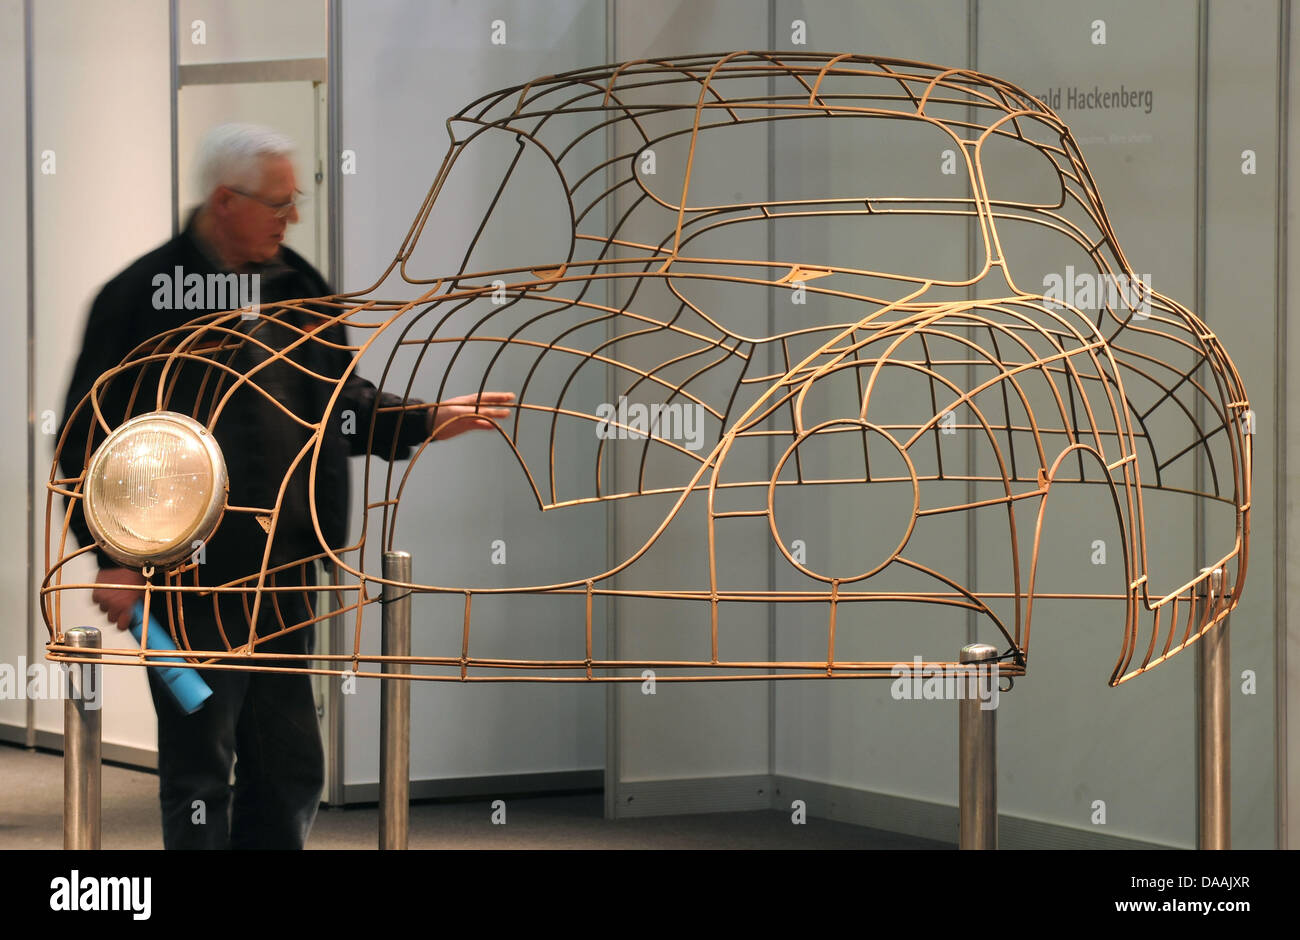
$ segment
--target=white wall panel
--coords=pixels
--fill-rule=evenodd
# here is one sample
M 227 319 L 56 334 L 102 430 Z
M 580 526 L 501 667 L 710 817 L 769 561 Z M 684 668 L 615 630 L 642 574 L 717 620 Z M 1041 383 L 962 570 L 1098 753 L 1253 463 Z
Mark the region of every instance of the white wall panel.
M 618 687 L 617 755 L 619 783 L 667 779 L 761 774 L 769 771 L 769 683 L 662 683 L 648 696 L 637 682 Z M 615 4 L 615 61 L 708 52 L 770 48 L 768 13 L 764 5 L 731 0 L 651 4 L 624 2 Z M 710 617 L 707 603 L 630 601 L 617 604 L 618 656 L 660 659 L 709 659 Z M 619 589 L 709 589 L 705 494 L 690 497 L 654 548 L 618 579 Z M 714 193 L 720 197 L 765 198 L 769 158 L 762 133 L 742 139 L 701 135 L 697 152 L 713 166 L 727 168 Z M 719 524 L 719 585 L 725 589 L 767 586 L 768 551 L 753 519 Z M 768 658 L 769 614 L 761 605 L 739 604 L 719 607 L 719 656 L 735 660 Z M 752 289 L 695 298 L 709 313 L 742 336 L 766 333 L 766 298 Z M 621 560 L 638 549 L 671 504 L 663 500 L 640 498 L 615 504 L 616 556 Z M 725 237 L 694 245 L 685 253 L 707 257 L 758 259 L 767 257 L 767 234 L 761 226 L 727 229 Z M 662 320 L 673 315 L 668 300 L 653 299 L 653 279 L 631 307 Z M 757 455 L 739 451 L 728 459 L 728 479 L 747 478 Z M 618 464 L 618 478 L 628 484 L 640 468 L 632 448 Z M 655 231 L 653 241 L 658 242 L 666 232 Z M 705 453 L 716 443 L 716 437 L 705 444 Z
M 1285 805 L 1284 818 L 1278 822 L 1281 833 L 1279 848 L 1300 848 L 1300 521 L 1290 472 L 1279 483 L 1279 493 L 1285 500 L 1278 516 L 1285 514 L 1285 541 L 1278 547 L 1284 554 L 1284 600 L 1276 616 L 1285 625 L 1279 650 L 1282 660 L 1278 674 L 1285 696 L 1278 752 L 1281 763 L 1279 785 Z M 1300 19 L 1289 16 L 1289 35 L 1284 38 L 1288 46 L 1289 72 L 1282 76 L 1288 102 L 1284 127 L 1287 164 L 1284 168 L 1286 192 L 1280 220 L 1288 231 L 1300 231 L 1300 122 L 1291 119 L 1296 101 L 1300 101 Z M 1294 416 L 1300 413 L 1300 382 L 1291 377 L 1290 369 L 1283 369 L 1278 377 L 1279 426 L 1285 429 L 1286 450 L 1282 467 L 1300 466 L 1300 435 L 1295 432 Z M 1280 309 L 1284 315 L 1300 308 L 1300 280 L 1291 273 L 1300 270 L 1300 239 L 1284 236 L 1279 247 L 1283 250 L 1278 260 L 1285 292 Z M 1300 333 L 1284 321 L 1279 346 L 1283 359 L 1289 364 L 1300 359 Z
M 1179 3 L 1097 4 L 1061 16 L 1043 7 L 997 1 L 981 4 L 979 66 L 1042 95 L 1059 92 L 1058 110 L 1082 148 L 1127 259 L 1157 290 L 1181 301 L 1216 327 L 1246 380 L 1253 403 L 1272 397 L 1271 369 L 1245 334 L 1273 332 L 1270 177 L 1241 178 L 1238 140 L 1247 135 L 1269 151 L 1274 117 L 1271 60 L 1249 53 L 1250 46 L 1275 47 L 1275 10 L 1256 9 L 1248 23 L 1211 11 L 1207 154 L 1208 208 L 1207 309 L 1198 310 L 1197 285 L 1197 8 Z M 1030 673 L 1002 703 L 1003 812 L 1090 829 L 1097 800 L 1106 802 L 1106 832 L 1183 846 L 1195 841 L 1194 651 L 1187 651 L 1148 674 L 1114 690 L 1104 684 L 1118 650 L 1122 620 L 1114 604 L 1060 601 L 1036 608 Z M 1271 691 L 1244 698 L 1234 677 L 1234 845 L 1271 845 Z M 1211 509 L 1204 548 L 1197 544 L 1191 500 L 1145 490 L 1152 585 L 1159 594 L 1188 579 L 1232 543 Z M 1080 499 L 1048 510 L 1057 552 L 1047 555 L 1047 574 L 1086 590 L 1113 590 L 1119 561 L 1113 550 L 1105 567 L 1091 564 L 1091 544 L 1100 537 L 1113 545 L 1095 500 L 1080 492 Z M 1234 619 L 1234 674 L 1262 658 L 1264 675 L 1271 671 L 1271 572 L 1252 564 L 1246 602 Z M 1256 458 L 1255 558 L 1270 539 L 1268 521 L 1272 473 Z M 1152 95 L 1135 106 L 1086 109 L 1071 99 L 1071 90 L 1090 91 L 1098 87 Z M 1043 241 L 1022 246 L 1035 271 L 1054 271 Z M 1175 436 L 1175 421 L 1156 413 L 1147 427 L 1156 442 Z M 1256 302 L 1225 305 L 1228 294 L 1246 284 Z M 982 554 L 997 550 L 990 533 L 981 532 Z M 1227 151 L 1236 148 L 1235 177 L 1230 176 Z M 1262 243 L 1243 241 L 1243 222 Z
M 0 199 L 6 209 L 0 216 L 0 243 L 10 247 L 0 258 L 0 293 L 5 313 L 4 326 L 11 340 L 0 349 L 0 369 L 8 378 L 10 390 L 0 406 L 0 440 L 6 441 L 6 458 L 0 465 L 0 517 L 9 520 L 9 537 L 4 544 L 4 563 L 0 572 L 0 593 L 10 614 L 0 628 L 0 663 L 17 670 L 20 658 L 26 659 L 28 648 L 28 608 L 32 609 L 39 622 L 39 612 L 28 596 L 28 560 L 26 544 L 29 481 L 38 495 L 43 495 L 29 477 L 26 457 L 28 430 L 26 392 L 28 372 L 26 343 L 21 341 L 27 330 L 27 263 L 28 259 L 26 197 L 27 152 L 25 127 L 26 85 L 24 70 L 24 21 L 22 0 L 5 0 L 0 6 L 0 125 L 10 129 L 0 148 Z M 10 734 L 20 733 L 26 724 L 26 703 L 22 698 L 0 698 L 0 724 L 8 726 Z M 38 627 L 40 637 L 46 635 L 42 625 Z
M 44 568 L 44 486 L 53 457 L 54 435 L 41 433 L 42 416 L 48 411 L 59 416 L 91 302 L 102 285 L 133 260 L 170 238 L 169 84 L 167 18 L 160 5 L 149 0 L 56 0 L 33 5 L 33 57 L 34 151 L 36 155 L 34 244 L 36 292 L 35 372 L 36 466 L 40 520 L 33 556 L 40 571 Z M 156 747 L 155 716 L 142 669 L 120 667 L 106 669 L 103 713 L 104 741 L 150 750 Z M 64 626 L 100 625 L 106 645 L 132 645 L 132 639 L 110 627 L 85 595 L 64 599 Z M 37 729 L 62 732 L 62 703 L 49 699 L 37 705 Z M 67 579 L 93 581 L 94 562 L 84 557 L 67 568 Z M 55 172 L 40 172 L 42 163 Z
M 1276 835 L 1276 783 L 1274 746 L 1278 692 L 1275 667 L 1276 556 L 1284 547 L 1277 544 L 1279 432 L 1286 426 L 1278 423 L 1276 265 L 1286 261 L 1276 256 L 1278 97 L 1278 4 L 1261 0 L 1235 4 L 1215 1 L 1210 4 L 1208 63 L 1207 230 L 1206 307 L 1202 315 L 1223 342 L 1245 382 L 1256 417 L 1257 432 L 1253 438 L 1252 546 L 1248 585 L 1231 625 L 1232 845 L 1241 848 L 1274 848 Z M 1218 516 L 1209 521 L 1208 544 L 1231 544 L 1233 533 Z M 1243 679 L 1247 669 L 1256 677 L 1252 684 Z M 1243 152 L 1254 151 L 1254 166 Z
M 178 60 L 180 65 L 325 57 L 327 38 L 327 0 L 277 0 L 273 4 L 257 0 L 180 0 L 177 7 Z
M 541 5 L 518 1 L 489 8 L 463 3 L 343 3 L 342 146 L 355 156 L 355 172 L 342 176 L 342 290 L 362 290 L 380 277 L 399 247 L 448 149 L 447 119 L 481 95 L 549 74 L 604 61 L 605 5 L 588 0 Z M 415 466 L 398 532 L 398 547 L 411 552 L 417 582 L 458 586 L 515 586 L 589 575 L 603 570 L 605 554 L 604 506 L 541 513 L 513 456 L 496 434 L 480 432 L 432 446 Z M 600 768 L 604 763 L 604 690 L 596 686 L 518 683 L 466 684 L 416 682 L 412 692 L 412 777 L 418 779 Z M 524 595 L 476 602 L 471 639 L 472 654 L 528 658 L 582 657 L 581 605 Z M 413 276 L 429 277 L 454 271 L 501 178 L 501 169 L 488 157 L 469 156 L 457 169 L 410 262 Z M 536 248 L 536 232 L 551 221 L 545 197 L 555 180 L 522 166 L 497 218 L 512 222 L 495 231 L 481 249 L 496 257 L 523 257 Z M 345 703 L 345 781 L 350 785 L 378 778 L 378 687 L 365 681 Z M 419 596 L 413 604 L 414 652 L 458 656 L 462 603 Z M 489 355 L 470 348 L 449 376 L 448 395 L 475 390 Z M 412 394 L 432 400 L 449 359 L 439 348 L 418 375 Z M 382 336 L 358 370 L 377 382 L 392 338 Z M 557 459 L 590 442 L 590 428 L 561 429 Z M 423 292 L 393 276 L 374 296 L 409 299 Z M 519 363 L 507 357 L 497 387 L 519 389 Z M 378 608 L 366 611 L 365 643 L 378 649 Z M 360 463 L 354 464 L 354 508 L 362 503 Z M 492 565 L 493 542 L 504 543 L 506 565 Z M 504 43 L 493 44 L 493 20 L 504 21 Z M 379 572 L 378 554 L 368 550 L 367 570 Z
M 951 800 L 954 784 L 950 770 L 956 735 L 955 714 L 950 703 L 894 701 L 887 682 L 848 681 L 787 683 L 776 690 L 776 773 L 840 785 L 939 801 Z M 965 177 L 942 173 L 943 153 L 953 141 L 930 125 L 863 119 L 855 137 L 843 132 L 841 121 L 783 125 L 777 136 L 776 196 L 809 180 L 822 181 L 836 195 L 966 197 Z M 967 14 L 964 2 L 848 4 L 789 0 L 775 3 L 779 48 L 789 48 L 790 22 L 804 20 L 810 49 L 912 59 L 955 68 L 967 65 Z M 811 265 L 826 257 L 833 263 L 875 271 L 958 279 L 967 276 L 968 239 L 964 224 L 901 218 L 884 220 L 857 218 L 851 226 L 827 223 L 778 235 L 778 246 Z M 842 606 L 837 621 L 836 656 L 848 659 L 910 662 L 915 654 L 934 659 L 953 659 L 966 640 L 965 612 L 928 605 L 863 603 Z M 834 505 L 827 496 L 813 496 L 799 528 L 822 573 L 868 570 L 868 559 L 883 559 L 899 544 L 901 516 L 890 507 L 901 495 L 875 496 L 879 484 L 861 488 L 836 488 Z M 967 519 L 942 515 L 917 527 L 904 555 L 965 583 Z M 824 659 L 827 647 L 827 611 L 824 605 L 813 609 L 785 606 L 778 611 L 778 653 L 781 659 Z M 917 385 L 885 370 L 867 420 L 884 424 L 920 421 Z M 804 316 L 817 322 L 844 322 L 864 315 L 862 305 L 821 302 Z M 937 437 L 948 471 L 965 463 L 964 441 Z M 778 558 L 777 587 L 805 590 L 811 585 Z M 896 565 L 875 578 L 851 586 L 854 591 L 891 590 L 880 581 L 900 575 Z M 859 452 L 840 474 L 846 476 L 864 472 Z M 934 590 L 943 587 L 904 577 L 911 590 Z M 777 306 L 778 327 L 790 328 L 786 303 Z M 965 484 L 948 484 L 947 496 L 961 496 Z

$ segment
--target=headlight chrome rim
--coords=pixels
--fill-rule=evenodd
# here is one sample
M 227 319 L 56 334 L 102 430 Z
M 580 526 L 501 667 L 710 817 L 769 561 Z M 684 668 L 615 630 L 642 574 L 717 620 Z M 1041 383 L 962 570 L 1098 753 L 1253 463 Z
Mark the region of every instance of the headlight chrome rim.
M 98 546 L 113 559 L 129 567 L 169 566 L 193 554 L 193 541 L 205 541 L 211 536 L 226 508 L 228 495 L 228 475 L 223 453 L 210 431 L 198 421 L 181 413 L 166 411 L 155 411 L 131 418 L 112 431 L 93 453 L 84 475 L 82 493 L 84 517 L 91 534 Z M 211 471 L 212 486 L 203 510 L 188 528 L 171 539 L 160 549 L 147 552 L 131 551 L 116 543 L 107 535 L 92 490 L 92 484 L 104 471 L 104 463 L 123 439 L 139 431 L 141 427 L 161 423 L 174 433 L 180 431 L 202 447 Z

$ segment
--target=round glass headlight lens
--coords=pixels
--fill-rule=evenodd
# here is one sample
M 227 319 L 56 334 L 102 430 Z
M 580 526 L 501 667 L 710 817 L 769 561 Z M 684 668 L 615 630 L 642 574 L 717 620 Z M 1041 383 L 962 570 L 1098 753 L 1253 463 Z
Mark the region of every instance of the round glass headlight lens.
M 186 415 L 164 411 L 138 416 L 117 427 L 95 451 L 88 466 L 84 489 L 85 517 L 92 535 L 107 554 L 129 566 L 165 565 L 179 560 L 194 551 L 193 542 L 209 538 L 224 509 L 227 493 L 227 471 L 220 447 L 206 427 Z

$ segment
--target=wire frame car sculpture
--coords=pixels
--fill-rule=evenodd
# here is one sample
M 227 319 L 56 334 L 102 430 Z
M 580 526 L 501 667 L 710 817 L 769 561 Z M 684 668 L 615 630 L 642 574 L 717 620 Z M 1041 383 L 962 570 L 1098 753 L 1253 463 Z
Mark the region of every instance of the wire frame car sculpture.
M 665 669 L 664 680 L 890 677 L 896 660 L 836 656 L 860 604 L 954 608 L 997 635 L 1002 676 L 1024 675 L 1034 610 L 1047 599 L 1102 603 L 1120 639 L 1111 685 L 1153 668 L 1221 623 L 1240 599 L 1248 562 L 1252 415 L 1240 375 L 1207 323 L 1139 276 L 1123 254 L 1075 138 L 1055 112 L 1011 83 L 973 71 L 862 55 L 738 52 L 630 62 L 557 74 L 479 98 L 447 122 L 451 145 L 396 257 L 374 286 L 362 291 L 207 315 L 158 336 L 100 379 L 80 407 L 93 414 L 89 435 L 59 440 L 60 457 L 85 471 L 50 475 L 43 607 L 52 659 L 65 659 L 62 595 L 92 585 L 64 581 L 68 562 L 87 552 L 69 539 L 71 520 L 85 512 L 100 545 L 147 575 L 146 603 L 193 666 L 376 675 L 388 658 L 362 645 L 362 612 L 388 589 L 457 599 L 461 624 L 459 654 L 403 657 L 416 678 L 450 680 L 641 681 L 641 668 Z M 416 512 L 408 483 L 428 440 L 406 462 L 389 428 L 434 407 L 412 393 L 424 381 L 444 400 L 453 371 L 517 396 L 494 430 L 544 513 L 637 498 L 665 508 L 648 535 L 602 570 L 554 583 L 483 587 L 388 580 L 365 566 L 366 543 L 401 549 L 398 519 Z M 1052 590 L 1040 559 L 1050 496 L 1084 484 L 1117 532 L 1124 579 L 1113 591 Z M 570 598 L 584 611 L 571 625 L 586 654 L 544 659 L 493 657 L 475 651 L 477 603 L 500 593 Z M 948 278 L 844 264 L 782 246 L 782 229 L 863 225 L 851 238 L 858 258 L 873 254 L 872 225 L 936 225 L 931 251 L 958 243 L 970 266 Z M 362 431 L 367 459 L 361 529 L 350 540 L 322 525 L 319 505 L 308 499 L 311 544 L 276 549 L 297 480 L 313 495 L 322 452 L 350 418 Z M 865 516 L 878 555 L 834 574 L 791 547 L 786 499 L 794 493 L 871 497 L 888 524 Z M 671 602 L 708 643 L 709 656 L 599 658 L 592 613 L 611 598 Z M 807 168 L 786 187 L 780 161 L 765 193 L 734 193 L 737 147 L 718 146 L 727 133 L 797 160 L 801 139 L 830 128 L 900 145 L 894 159 L 849 160 L 836 170 Z M 790 604 L 816 610 L 826 656 L 792 662 L 728 656 L 719 610 L 738 604 Z M 242 445 L 231 413 L 240 394 L 276 415 L 291 447 L 263 502 L 235 502 L 239 481 L 222 479 L 220 450 Z M 949 562 L 926 560 L 927 527 L 977 515 L 1007 555 L 1005 584 L 976 586 Z M 637 581 L 638 563 L 681 515 L 700 512 L 709 572 L 698 589 Z M 1179 518 L 1216 517 L 1203 563 L 1156 579 L 1149 502 L 1180 500 Z M 265 535 L 244 575 L 212 581 L 192 547 L 250 518 Z M 733 587 L 721 572 L 728 536 L 761 541 L 800 587 Z M 333 616 L 354 621 L 352 648 L 296 657 L 265 650 L 267 642 Z M 285 577 L 311 561 L 329 562 L 332 608 L 284 617 Z M 959 192 L 880 191 L 879 175 L 944 155 Z M 433 276 L 417 268 L 417 246 L 447 222 L 470 237 L 458 267 Z M 553 238 L 525 242 L 511 262 L 483 265 L 495 226 L 526 230 L 531 192 Z M 236 598 L 235 612 L 212 601 L 223 640 L 207 649 L 190 639 L 180 598 Z M 380 360 L 384 395 L 368 417 L 340 413 L 344 383 Z M 1057 282 L 1011 256 L 1012 231 L 1024 242 L 1068 248 Z M 455 173 L 468 167 L 494 181 L 486 204 L 466 207 Z M 770 331 L 735 328 L 736 297 L 769 313 Z M 312 411 L 290 409 L 276 390 L 286 381 L 315 388 Z M 106 648 L 102 662 L 157 663 L 160 653 Z M 681 415 L 697 415 L 702 447 L 682 446 Z M 917 129 L 938 146 L 917 151 L 909 134 Z M 1035 195 L 1017 189 L 1036 174 L 1046 182 Z M 394 285 L 410 285 L 411 299 L 387 299 Z M 315 353 L 339 364 L 336 370 L 313 367 Z M 546 205 L 538 179 L 560 196 Z

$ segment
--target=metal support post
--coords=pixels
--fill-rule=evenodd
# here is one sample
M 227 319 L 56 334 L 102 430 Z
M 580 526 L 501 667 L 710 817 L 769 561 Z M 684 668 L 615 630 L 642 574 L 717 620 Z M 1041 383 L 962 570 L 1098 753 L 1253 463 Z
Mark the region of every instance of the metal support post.
M 966 695 L 959 700 L 959 849 L 997 849 L 998 824 L 997 818 L 996 708 L 981 708 L 984 703 L 979 696 Z M 960 658 L 962 664 L 988 663 L 997 682 L 997 650 L 993 645 L 976 643 L 962 648 Z
M 99 686 L 98 664 L 65 664 L 64 739 L 64 850 L 98 850 L 101 844 L 102 742 L 102 690 Z M 101 648 L 101 630 L 91 627 L 69 629 L 64 636 L 66 645 L 85 649 L 91 657 Z
M 408 848 L 409 822 L 410 731 L 410 680 L 386 680 L 381 684 L 381 710 L 379 840 L 380 849 L 404 850 Z M 411 652 L 411 599 L 409 590 L 384 583 L 382 591 L 382 653 L 386 656 L 409 656 Z M 383 575 L 386 580 L 410 583 L 412 567 L 410 553 L 390 550 L 383 555 Z M 405 675 L 410 673 L 410 664 L 385 662 L 381 670 L 386 674 Z
M 1197 843 L 1198 848 L 1224 850 L 1230 849 L 1230 720 L 1229 675 L 1230 664 L 1229 623 L 1226 619 L 1197 641 Z M 1211 615 L 1223 601 L 1223 569 L 1215 569 L 1210 576 L 1207 615 Z

